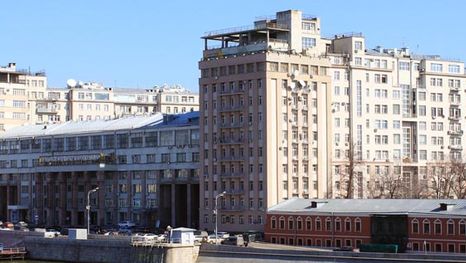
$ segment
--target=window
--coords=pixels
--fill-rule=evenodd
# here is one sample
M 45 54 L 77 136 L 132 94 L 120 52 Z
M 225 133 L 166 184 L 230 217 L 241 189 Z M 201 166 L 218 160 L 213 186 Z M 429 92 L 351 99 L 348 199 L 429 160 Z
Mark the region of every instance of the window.
M 317 231 L 321 231 L 321 220 L 318 216 L 315 220 L 315 230 Z
M 462 219 L 459 223 L 459 234 L 462 235 L 466 235 L 466 222 L 463 220 Z
M 427 219 L 426 218 L 423 222 L 423 233 L 426 234 L 430 234 L 430 221 Z
M 399 62 L 399 68 L 400 72 L 402 70 L 406 71 L 409 70 L 409 62 Z
M 436 63 L 431 63 L 431 71 L 436 72 L 442 72 L 443 68 L 442 64 Z
M 315 38 L 303 37 L 302 40 L 302 48 L 305 49 L 311 48 L 316 46 L 316 40 Z
M 435 234 L 437 235 L 441 235 L 442 231 L 441 222 L 438 218 L 436 221 L 435 219 L 434 226 Z
M 274 217 L 271 217 L 271 227 L 272 229 L 276 229 L 276 217 L 272 216 Z
M 447 222 L 447 234 L 450 235 L 454 235 L 455 233 L 454 228 L 454 224 L 453 220 L 449 219 Z
M 412 233 L 416 234 L 419 233 L 419 223 L 417 219 L 413 219 L 412 222 Z
M 448 72 L 451 73 L 455 73 L 459 74 L 460 72 L 460 66 L 458 65 L 448 65 Z
M 363 49 L 363 45 L 362 41 L 356 41 L 355 40 L 354 45 L 355 50 L 361 50 Z
M 350 232 L 351 230 L 351 222 L 350 218 L 346 218 L 345 221 L 345 230 L 346 232 Z
M 361 219 L 357 218 L 355 220 L 355 231 L 357 232 L 361 232 Z

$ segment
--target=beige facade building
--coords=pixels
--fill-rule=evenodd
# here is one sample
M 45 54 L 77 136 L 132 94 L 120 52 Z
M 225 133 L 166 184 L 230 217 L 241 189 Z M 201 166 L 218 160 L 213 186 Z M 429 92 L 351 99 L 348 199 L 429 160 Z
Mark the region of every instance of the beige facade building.
M 42 96 L 47 85 L 47 78 L 43 72 L 33 73 L 23 70 L 16 70 L 16 63 L 10 63 L 5 67 L 0 67 L 0 130 L 4 130 L 13 127 L 29 123 L 34 117 L 34 113 L 30 112 L 31 104 L 35 104 L 29 101 L 29 94 L 32 93 L 36 94 L 42 92 Z
M 149 89 L 117 88 L 106 87 L 97 83 L 84 83 L 71 80 L 67 88 L 47 88 L 47 78 L 43 72 L 33 73 L 17 69 L 15 63 L 10 63 L 7 67 L 0 67 L 0 129 L 2 130 L 26 124 L 35 124 L 58 123 L 70 120 L 76 121 L 87 120 L 112 119 L 130 115 L 149 115 L 159 112 L 170 114 L 177 114 L 199 110 L 198 94 L 192 92 L 178 85 L 171 86 L 167 85 L 157 86 Z
M 266 208 L 292 197 L 316 198 L 367 197 L 385 197 L 387 189 L 383 182 L 400 182 L 397 194 L 404 192 L 415 198 L 422 184 L 429 184 L 428 172 L 430 164 L 462 158 L 462 127 L 464 120 L 460 103 L 465 79 L 463 62 L 442 59 L 437 56 L 423 56 L 411 54 L 407 48 L 371 50 L 365 47 L 365 38 L 360 34 L 348 34 L 325 38 L 320 35 L 320 19 L 305 15 L 298 11 L 292 10 L 277 13 L 275 17 L 259 19 L 251 26 L 209 32 L 204 35 L 205 46 L 199 66 L 201 71 L 200 86 L 201 175 L 200 184 L 200 227 L 213 229 L 215 221 L 215 200 L 218 196 L 218 211 L 219 229 L 227 231 L 262 230 Z M 350 194 L 346 192 L 349 180 L 352 186 Z M 212 42 L 217 42 L 215 47 L 208 46 Z

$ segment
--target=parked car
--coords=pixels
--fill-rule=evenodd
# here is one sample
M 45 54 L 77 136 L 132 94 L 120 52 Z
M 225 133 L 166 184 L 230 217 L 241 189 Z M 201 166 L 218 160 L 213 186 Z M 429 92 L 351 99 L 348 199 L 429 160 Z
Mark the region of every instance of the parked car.
M 226 245 L 243 246 L 245 245 L 242 235 L 239 235 L 235 236 L 230 236 L 227 238 L 223 240 L 222 240 L 221 244 Z
M 56 237 L 61 235 L 60 231 L 56 230 L 58 229 L 52 228 L 46 228 L 46 232 L 50 235 L 54 235 Z
M 343 247 L 338 247 L 333 249 L 333 251 L 353 251 L 353 247 L 349 246 L 341 246 Z
M 227 232 L 217 232 L 218 236 L 224 238 L 224 239 L 230 237 L 230 234 Z
M 202 231 L 198 230 L 200 231 L 195 231 L 194 234 L 194 242 L 197 244 L 203 243 L 207 241 L 208 233 L 206 231 Z
M 10 222 L 4 222 L 3 224 L 3 228 L 7 228 L 12 230 L 14 228 L 14 224 Z
M 206 242 L 210 244 L 215 244 L 216 240 L 216 238 L 215 234 L 212 234 L 208 236 Z M 219 243 L 221 243 L 225 238 L 224 239 L 223 235 L 217 235 L 218 244 Z
M 28 224 L 23 221 L 20 221 L 14 225 L 14 230 L 25 231 L 29 231 Z

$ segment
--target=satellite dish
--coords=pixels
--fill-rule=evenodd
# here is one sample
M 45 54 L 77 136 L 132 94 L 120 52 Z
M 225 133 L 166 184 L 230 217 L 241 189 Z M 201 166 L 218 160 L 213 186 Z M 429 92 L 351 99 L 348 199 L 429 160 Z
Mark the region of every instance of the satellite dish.
M 73 79 L 68 79 L 66 82 L 68 87 L 72 88 L 76 87 L 77 83 L 77 81 Z

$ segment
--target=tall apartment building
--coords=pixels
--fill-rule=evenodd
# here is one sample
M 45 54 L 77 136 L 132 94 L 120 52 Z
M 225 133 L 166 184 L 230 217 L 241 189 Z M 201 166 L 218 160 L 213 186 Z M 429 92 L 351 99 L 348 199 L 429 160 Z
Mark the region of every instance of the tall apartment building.
M 87 83 L 71 81 L 73 85 L 66 88 L 48 88 L 46 75 L 42 72 L 36 73 L 16 69 L 15 63 L 11 63 L 6 67 L 0 67 L 0 130 L 8 129 L 15 126 L 27 124 L 58 123 L 70 120 L 78 121 L 85 120 L 112 119 L 129 115 L 149 115 L 159 112 L 171 114 L 176 114 L 194 111 L 198 111 L 198 95 L 178 85 L 171 86 L 167 85 L 157 86 L 149 89 L 117 88 L 105 87 L 97 83 Z
M 201 181 L 200 190 L 204 197 L 201 201 L 201 227 L 213 228 L 215 217 L 211 212 L 215 207 L 215 196 L 226 190 L 225 196 L 219 199 L 219 222 L 222 230 L 263 230 L 265 210 L 284 199 L 293 196 L 315 197 L 326 196 L 330 177 L 331 140 L 331 127 L 329 122 L 331 98 L 331 79 L 328 74 L 331 63 L 324 55 L 327 41 L 320 38 L 320 22 L 318 18 L 302 15 L 300 11 L 278 12 L 275 18 L 256 21 L 252 27 L 223 30 L 208 33 L 204 36 L 205 46 L 202 59 L 199 63 L 201 74 L 200 83 L 201 129 Z M 208 41 L 220 41 L 223 48 L 209 49 Z
M 5 67 L 0 67 L 0 130 L 4 130 L 13 127 L 25 124 L 29 122 L 33 114 L 30 110 L 31 107 L 29 99 L 29 92 L 39 92 L 43 90 L 47 87 L 47 78 L 43 72 L 32 73 L 25 70 L 18 70 L 15 63 L 10 63 Z
M 91 196 L 91 226 L 115 225 L 121 221 L 130 220 L 141 226 L 156 227 L 157 220 L 160 227 L 173 226 L 198 227 L 199 183 L 198 177 L 199 145 L 198 112 L 164 116 L 160 113 L 149 116 L 131 116 L 114 120 L 102 120 L 45 125 L 31 125 L 9 129 L 0 135 L 0 220 L 16 222 L 20 220 L 46 226 L 84 227 L 87 223 L 86 212 L 87 194 L 89 190 L 99 187 L 99 191 Z
M 427 174 L 432 164 L 462 157 L 462 126 L 465 121 L 461 114 L 461 96 L 465 78 L 463 62 L 442 59 L 437 56 L 424 56 L 411 54 L 408 49 L 367 49 L 362 34 L 349 34 L 321 37 L 320 19 L 312 16 L 303 15 L 301 11 L 291 10 L 279 12 L 273 17 L 259 18 L 252 26 L 234 28 L 209 32 L 204 35 L 205 46 L 199 66 L 201 71 L 200 84 L 201 178 L 200 223 L 202 228 L 213 229 L 215 221 L 215 200 L 218 195 L 219 227 L 223 230 L 262 230 L 265 209 L 291 197 L 317 198 L 366 197 L 384 197 L 388 189 L 382 184 L 390 182 L 400 182 L 406 197 L 418 197 L 422 185 L 430 184 Z M 345 192 L 350 181 L 353 191 Z M 210 42 L 217 42 L 215 47 L 210 46 Z

